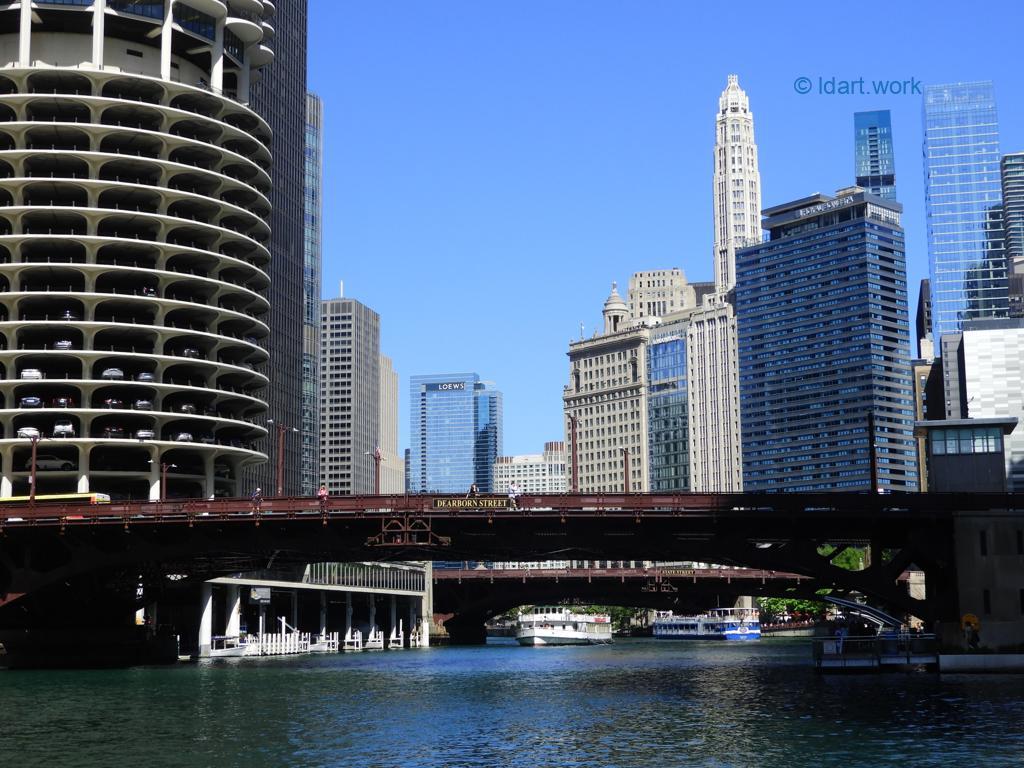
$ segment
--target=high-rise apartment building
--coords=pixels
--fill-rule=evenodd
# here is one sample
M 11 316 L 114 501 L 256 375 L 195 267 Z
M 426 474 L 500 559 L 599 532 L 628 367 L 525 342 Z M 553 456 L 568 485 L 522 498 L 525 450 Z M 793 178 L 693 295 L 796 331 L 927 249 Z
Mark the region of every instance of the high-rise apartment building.
M 492 468 L 502 449 L 503 439 L 503 394 L 490 382 L 483 382 L 477 373 L 452 373 L 414 376 L 410 378 L 410 424 L 409 487 L 412 492 L 464 493 L 475 483 L 480 493 L 492 492 Z
M 322 301 L 321 309 L 320 396 L 320 477 L 331 495 L 369 494 L 375 491 L 375 466 L 373 456 L 380 439 L 381 390 L 380 319 L 376 312 L 354 299 L 339 298 Z
M 721 293 L 727 293 L 736 284 L 735 255 L 737 249 L 759 241 L 761 237 L 761 193 L 757 146 L 755 141 L 753 119 L 748 97 L 738 84 L 738 75 L 729 75 L 726 89 L 721 93 L 716 121 L 716 140 L 714 152 L 714 215 L 715 233 L 714 240 L 716 289 Z
M 742 418 L 744 489 L 750 491 L 872 490 L 872 452 L 878 488 L 914 491 L 918 487 L 916 455 L 904 236 L 900 221 L 902 207 L 853 187 L 830 196 L 818 194 L 765 210 L 765 225 L 771 239 L 738 252 L 736 297 Z
M 522 493 L 533 494 L 554 494 L 567 492 L 566 444 L 561 441 L 546 442 L 542 453 L 498 457 L 493 467 L 493 493 L 506 493 L 511 483 L 515 482 Z
M 648 491 L 647 446 L 647 389 L 645 380 L 648 331 L 646 327 L 629 323 L 629 309 L 613 282 L 612 291 L 604 305 L 604 331 L 588 339 L 569 343 L 569 383 L 563 390 L 566 443 L 570 452 L 575 451 L 576 478 L 570 462 L 569 485 L 583 492 L 601 491 L 622 492 L 626 485 L 626 470 L 628 465 L 629 491 Z
M 405 489 L 405 457 L 399 454 L 398 440 L 399 422 L 398 418 L 399 400 L 399 378 L 393 367 L 391 358 L 381 355 L 380 359 L 379 434 L 378 446 L 381 452 L 380 465 L 380 489 L 382 493 L 402 493 Z
M 994 90 L 991 81 L 928 86 L 924 90 L 924 164 L 934 347 L 939 349 L 942 335 L 959 331 L 967 321 L 990 317 L 1006 317 L 1008 313 L 1007 263 L 1004 245 L 1000 175 L 999 135 Z
M 889 110 L 854 112 L 855 179 L 856 185 L 881 198 L 891 200 L 896 200 L 895 173 L 895 166 L 891 115 Z
M 310 497 L 316 493 L 319 483 L 319 426 L 319 377 L 321 286 L 323 137 L 322 104 L 316 94 L 308 93 L 306 103 L 304 197 L 302 382 L 302 414 L 300 430 L 301 476 L 300 493 Z
M 303 418 L 303 377 L 297 374 L 303 370 L 303 345 L 299 343 L 304 331 L 304 223 L 305 151 L 307 80 L 307 0 L 278 0 L 262 4 L 269 19 L 264 31 L 274 35 L 273 62 L 252 85 L 252 108 L 266 120 L 273 133 L 273 188 L 269 196 L 273 209 L 270 220 L 271 232 L 269 246 L 272 257 L 267 270 L 270 278 L 269 297 L 271 305 L 269 347 L 271 366 L 268 394 L 269 414 L 276 424 L 286 428 L 283 486 L 286 494 L 299 494 L 303 478 L 301 467 L 301 432 L 293 439 L 292 430 L 300 430 Z M 251 13 L 254 3 L 250 0 L 228 1 L 233 10 L 228 19 L 235 18 L 239 43 L 252 33 Z M 264 444 L 271 459 L 252 480 L 265 488 L 272 487 L 272 470 L 277 464 L 277 440 L 269 440 Z M 148 9 L 159 3 L 125 1 L 125 5 Z M 223 2 L 203 0 L 203 7 L 224 6 Z M 189 8 L 183 0 L 174 0 L 175 8 Z M 203 15 L 199 10 L 190 8 L 188 16 Z
M 156 499 L 161 495 L 161 467 L 166 468 L 168 497 L 238 495 L 240 474 L 267 458 L 258 445 L 266 435 L 268 300 L 271 228 L 271 128 L 250 102 L 250 78 L 275 57 L 270 41 L 272 4 L 249 2 L 104 2 L 26 2 L 0 7 L 0 112 L 3 116 L 0 192 L 0 395 L 5 409 L 0 417 L 0 496 L 29 493 L 31 437 L 42 435 L 39 451 L 56 459 L 37 473 L 37 493 L 104 492 L 115 498 Z
M 1005 239 L 1005 246 L 1008 268 L 1011 273 L 1024 273 L 1024 151 L 1003 155 L 1001 162 L 1001 184 L 1003 204 L 1003 216 Z M 1018 296 L 1019 292 L 1010 291 Z

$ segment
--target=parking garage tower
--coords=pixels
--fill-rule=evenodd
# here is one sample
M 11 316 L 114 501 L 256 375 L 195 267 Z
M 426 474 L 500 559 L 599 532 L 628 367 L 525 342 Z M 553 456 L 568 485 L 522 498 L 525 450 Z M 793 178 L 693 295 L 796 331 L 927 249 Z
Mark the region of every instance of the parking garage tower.
M 0 7 L 0 464 L 0 497 L 28 494 L 32 435 L 39 432 L 36 495 L 91 492 L 132 499 L 237 495 L 240 473 L 267 458 L 256 446 L 265 437 L 270 193 L 270 127 L 247 103 L 254 72 L 272 60 L 274 3 L 262 0 L 36 0 Z

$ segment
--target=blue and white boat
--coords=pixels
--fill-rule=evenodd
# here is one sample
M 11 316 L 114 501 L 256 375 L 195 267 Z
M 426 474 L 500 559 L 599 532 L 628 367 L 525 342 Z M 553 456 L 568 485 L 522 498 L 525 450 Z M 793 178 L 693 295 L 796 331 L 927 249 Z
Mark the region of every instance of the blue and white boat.
M 740 608 L 717 608 L 697 616 L 677 616 L 669 612 L 658 612 L 653 623 L 653 637 L 660 639 L 699 640 L 758 640 L 761 636 L 759 614 L 756 609 Z

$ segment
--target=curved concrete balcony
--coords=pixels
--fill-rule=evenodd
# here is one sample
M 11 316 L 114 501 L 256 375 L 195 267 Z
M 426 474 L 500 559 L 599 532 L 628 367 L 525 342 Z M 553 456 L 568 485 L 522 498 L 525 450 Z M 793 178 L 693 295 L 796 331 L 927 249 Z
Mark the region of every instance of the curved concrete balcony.
M 264 33 L 261 24 L 249 18 L 238 16 L 233 16 L 229 13 L 225 22 L 225 27 L 233 33 L 244 43 L 248 45 L 258 42 L 263 39 Z
M 259 114 L 230 98 L 192 84 L 162 79 L 149 75 L 86 67 L 63 67 L 50 69 L 11 67 L 0 69 L 0 91 L 5 98 L 16 96 L 61 96 L 69 99 L 102 98 L 112 106 L 158 107 L 178 119 L 189 118 L 206 120 L 235 129 L 269 147 L 272 137 L 270 126 Z

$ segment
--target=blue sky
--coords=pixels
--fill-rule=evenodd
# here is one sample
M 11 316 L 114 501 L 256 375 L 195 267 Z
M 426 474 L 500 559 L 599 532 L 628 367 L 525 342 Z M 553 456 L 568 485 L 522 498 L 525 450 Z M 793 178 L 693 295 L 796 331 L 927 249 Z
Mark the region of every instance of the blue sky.
M 911 302 L 927 269 L 921 152 L 921 97 L 916 95 L 825 95 L 816 93 L 818 79 L 916 80 L 923 84 L 988 79 L 995 80 L 1003 152 L 1024 149 L 1024 64 L 1012 31 L 1022 28 L 1024 11 L 1018 2 L 895 2 L 884 4 L 771 4 L 742 0 L 729 3 L 493 0 L 489 2 L 309 0 L 309 85 L 325 103 L 324 297 L 336 296 L 342 279 L 346 295 L 372 306 L 382 317 L 382 344 L 401 377 L 401 445 L 408 444 L 407 387 L 409 375 L 472 370 L 497 383 L 505 397 L 505 454 L 539 452 L 545 440 L 562 439 L 561 391 L 568 378 L 566 347 L 584 322 L 588 337 L 601 322 L 601 307 L 614 279 L 624 288 L 633 271 L 681 266 L 691 280 L 712 280 L 712 153 L 717 99 L 729 73 L 737 73 L 754 110 L 764 205 L 773 205 L 818 191 L 830 193 L 853 182 L 853 111 L 892 109 L 898 194 L 905 208 Z M 810 77 L 812 93 L 796 94 L 794 80 Z

